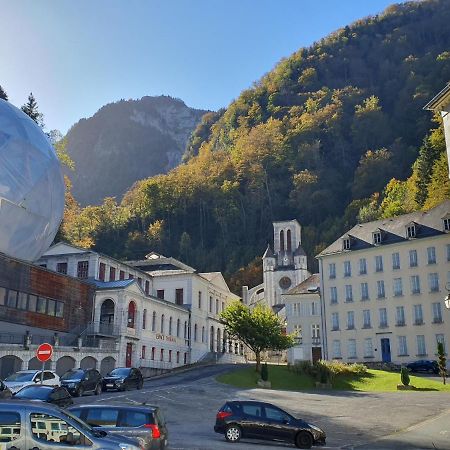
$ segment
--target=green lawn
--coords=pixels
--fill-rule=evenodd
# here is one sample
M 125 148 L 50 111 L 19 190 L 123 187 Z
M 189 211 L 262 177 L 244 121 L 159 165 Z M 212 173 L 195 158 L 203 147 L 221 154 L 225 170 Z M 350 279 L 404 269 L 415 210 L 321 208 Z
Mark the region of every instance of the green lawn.
M 333 389 L 339 390 L 384 392 L 391 391 L 397 391 L 397 384 L 400 384 L 400 373 L 388 372 L 377 370 L 369 370 L 365 376 L 337 377 L 333 383 Z M 313 379 L 305 375 L 298 375 L 293 372 L 288 370 L 287 366 L 281 366 L 269 365 L 269 379 L 272 384 L 272 389 L 300 391 L 307 390 L 315 390 L 315 384 Z M 257 387 L 257 381 L 260 377 L 255 373 L 254 367 L 250 367 L 218 376 L 217 381 L 241 388 L 252 388 Z M 410 384 L 416 387 L 416 391 L 450 391 L 450 384 L 444 385 L 440 382 L 426 378 L 410 375 Z

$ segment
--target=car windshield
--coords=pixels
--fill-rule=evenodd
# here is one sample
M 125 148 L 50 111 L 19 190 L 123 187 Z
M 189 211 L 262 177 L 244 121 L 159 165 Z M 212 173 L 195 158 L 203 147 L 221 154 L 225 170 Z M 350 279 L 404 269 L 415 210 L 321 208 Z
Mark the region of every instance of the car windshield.
M 128 376 L 130 372 L 130 369 L 128 368 L 119 368 L 115 369 L 108 374 L 110 376 Z
M 80 370 L 70 370 L 64 374 L 61 378 L 61 380 L 80 379 L 82 379 L 84 375 L 84 371 Z
M 52 388 L 43 387 L 31 385 L 32 386 L 27 386 L 22 389 L 16 394 L 15 393 L 15 398 L 25 398 L 30 399 L 47 400 L 49 396 L 52 391 Z
M 37 372 L 18 372 L 11 375 L 5 379 L 5 381 L 10 382 L 17 382 L 32 381 L 33 378 L 36 373 Z
M 69 418 L 76 423 L 77 427 L 83 431 L 83 432 L 87 432 L 92 434 L 96 436 L 103 436 L 103 433 L 100 433 L 95 430 L 89 425 L 74 415 L 69 412 L 64 410 L 65 411 L 61 411 L 62 416 L 66 416 L 66 418 Z

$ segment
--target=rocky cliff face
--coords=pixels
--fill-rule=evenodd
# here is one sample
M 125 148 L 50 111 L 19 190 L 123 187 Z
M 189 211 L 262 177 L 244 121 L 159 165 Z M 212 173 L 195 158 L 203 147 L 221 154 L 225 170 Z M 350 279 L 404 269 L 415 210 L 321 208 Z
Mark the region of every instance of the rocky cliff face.
M 189 108 L 180 100 L 165 96 L 158 97 L 144 97 L 139 100 L 121 101 L 104 106 L 90 119 L 82 119 L 70 129 L 67 135 L 67 151 L 75 163 L 75 171 L 67 173 L 73 184 L 73 194 L 81 205 L 101 203 L 105 196 L 114 196 L 119 200 L 135 181 L 168 171 L 179 164 L 190 135 L 206 111 Z

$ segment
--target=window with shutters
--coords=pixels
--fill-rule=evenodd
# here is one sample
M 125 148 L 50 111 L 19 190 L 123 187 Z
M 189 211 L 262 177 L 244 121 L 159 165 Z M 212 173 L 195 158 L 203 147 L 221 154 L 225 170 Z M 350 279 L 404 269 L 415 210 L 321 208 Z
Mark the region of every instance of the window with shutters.
M 61 263 L 57 263 L 57 272 L 63 274 L 67 274 L 67 269 L 68 265 L 67 262 L 63 262 Z
M 100 263 L 99 266 L 99 280 L 101 281 L 105 281 L 106 266 L 105 263 Z
M 346 300 L 344 301 L 349 302 L 353 302 L 353 296 L 352 289 L 352 285 L 345 285 L 345 288 Z
M 175 303 L 178 305 L 183 305 L 183 289 L 181 288 L 177 289 L 176 288 L 175 297 Z
M 88 278 L 89 262 L 90 261 L 79 261 L 77 265 L 77 277 L 83 279 Z
M 392 254 L 392 266 L 393 270 L 397 270 L 400 269 L 400 256 L 398 252 L 396 252 Z

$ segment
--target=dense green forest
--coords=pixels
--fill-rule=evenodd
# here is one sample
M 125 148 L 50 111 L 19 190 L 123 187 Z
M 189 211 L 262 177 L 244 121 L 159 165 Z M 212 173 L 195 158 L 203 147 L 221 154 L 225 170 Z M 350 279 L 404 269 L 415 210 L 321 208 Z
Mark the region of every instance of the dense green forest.
M 89 246 L 119 258 L 140 258 L 152 249 L 179 258 L 202 271 L 223 270 L 237 294 L 242 283 L 256 284 L 261 276 L 258 261 L 272 235 L 271 221 L 296 218 L 303 225 L 303 245 L 309 256 L 310 269 L 315 270 L 314 255 L 358 221 L 428 207 L 449 195 L 443 135 L 438 120 L 422 108 L 450 79 L 450 2 L 446 0 L 430 0 L 391 6 L 380 15 L 364 19 L 339 30 L 308 48 L 303 48 L 282 61 L 225 109 L 205 115 L 190 139 L 182 165 L 165 175 L 156 176 L 136 183 L 119 204 L 109 197 L 101 206 L 80 208 L 69 194 L 63 230 L 64 238 L 79 245 Z

